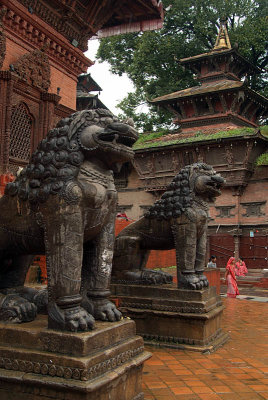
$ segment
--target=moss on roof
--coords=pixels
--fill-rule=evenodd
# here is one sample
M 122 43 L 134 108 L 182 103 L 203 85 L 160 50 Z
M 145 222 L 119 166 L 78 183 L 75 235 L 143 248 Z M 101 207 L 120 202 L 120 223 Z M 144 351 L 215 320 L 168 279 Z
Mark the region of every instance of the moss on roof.
M 185 144 L 195 142 L 199 142 L 203 141 L 214 140 L 231 137 L 237 137 L 253 135 L 257 132 L 255 128 L 243 127 L 241 128 L 233 129 L 211 133 L 206 134 L 199 130 L 194 136 L 185 137 L 180 134 L 176 134 L 176 138 L 172 139 L 171 138 L 172 135 L 169 134 L 169 138 L 164 139 L 166 135 L 167 137 L 167 132 L 158 132 L 150 134 L 141 134 L 138 140 L 133 147 L 135 151 L 141 149 L 151 148 L 181 144 Z M 268 135 L 268 126 L 263 126 L 261 132 L 263 135 L 266 127 Z M 159 139 L 162 138 L 162 140 Z
M 268 125 L 263 125 L 265 126 L 260 126 L 260 131 L 262 135 L 268 137 Z
M 256 159 L 256 165 L 257 167 L 262 166 L 268 165 L 268 154 L 267 152 L 262 154 Z

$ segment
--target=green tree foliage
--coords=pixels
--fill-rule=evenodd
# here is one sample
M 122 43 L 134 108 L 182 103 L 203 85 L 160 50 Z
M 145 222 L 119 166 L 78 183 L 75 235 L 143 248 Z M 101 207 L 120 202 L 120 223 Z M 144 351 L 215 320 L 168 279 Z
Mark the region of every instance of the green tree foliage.
M 112 72 L 121 75 L 125 72 L 133 83 L 136 89 L 135 93 L 129 94 L 119 105 L 124 114 L 133 118 L 145 131 L 167 126 L 172 119 L 171 115 L 152 106 L 149 113 L 136 111 L 138 106 L 153 98 L 189 87 L 197 84 L 191 72 L 183 69 L 176 60 L 199 54 L 213 48 L 219 27 L 219 18 L 225 15 L 228 19 L 229 35 L 232 44 L 238 43 L 240 54 L 246 57 L 249 61 L 263 69 L 267 66 L 268 8 L 267 0 L 163 0 L 164 6 L 169 9 L 165 15 L 164 27 L 159 31 L 153 31 L 116 36 L 110 38 L 102 39 L 97 56 L 100 61 L 106 61 L 110 63 Z M 250 83 L 252 88 L 262 94 L 267 95 L 267 72 L 257 76 L 253 76 Z

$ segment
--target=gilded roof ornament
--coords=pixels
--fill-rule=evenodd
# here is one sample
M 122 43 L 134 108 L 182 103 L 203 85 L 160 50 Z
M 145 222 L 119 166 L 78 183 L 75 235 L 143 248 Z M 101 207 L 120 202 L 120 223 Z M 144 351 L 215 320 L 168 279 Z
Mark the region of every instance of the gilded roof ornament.
M 231 45 L 228 33 L 227 26 L 227 20 L 226 18 L 222 18 L 220 21 L 220 27 L 216 41 L 216 42 L 212 51 L 216 51 L 230 49 L 232 48 Z

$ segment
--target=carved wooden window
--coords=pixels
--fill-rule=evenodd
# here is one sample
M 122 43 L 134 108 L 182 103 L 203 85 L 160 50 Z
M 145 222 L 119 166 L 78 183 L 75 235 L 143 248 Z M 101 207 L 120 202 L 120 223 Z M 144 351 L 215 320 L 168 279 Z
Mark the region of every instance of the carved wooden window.
M 9 158 L 9 168 L 11 172 L 16 173 L 19 166 L 25 166 L 30 158 L 33 122 L 31 117 L 25 104 L 21 103 L 13 107 L 11 117 L 10 135 Z
M 236 207 L 233 205 L 229 206 L 217 206 L 215 207 L 218 212 L 218 216 L 217 214 L 216 217 L 221 218 L 230 218 L 234 216 L 234 214 L 231 214 L 231 210 Z
M 261 208 L 263 206 L 266 204 L 266 201 L 262 201 L 260 202 L 255 202 L 245 203 L 241 203 L 241 204 L 245 209 L 245 213 L 242 215 L 248 217 L 255 216 L 259 217 L 265 215 Z

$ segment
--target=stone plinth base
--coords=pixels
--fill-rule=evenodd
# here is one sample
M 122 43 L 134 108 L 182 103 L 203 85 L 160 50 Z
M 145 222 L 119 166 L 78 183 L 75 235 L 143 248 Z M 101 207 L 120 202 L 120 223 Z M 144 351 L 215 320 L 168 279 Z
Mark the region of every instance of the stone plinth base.
M 144 351 L 143 339 L 135 335 L 135 322 L 128 320 L 123 320 L 115 323 L 97 322 L 94 331 L 83 333 L 73 333 L 61 332 L 47 329 L 47 317 L 39 315 L 35 321 L 18 325 L 8 324 L 0 324 L 0 400 L 46 400 L 51 399 L 78 400 L 140 400 L 144 398 L 141 384 L 143 363 L 151 354 Z
M 154 286 L 111 284 L 112 298 L 116 300 L 122 313 L 130 317 L 136 322 L 137 332 L 139 335 L 143 336 L 145 343 L 201 351 L 212 351 L 224 343 L 228 338 L 228 334 L 224 333 L 221 328 L 221 318 L 224 307 L 223 307 L 220 296 L 216 295 L 216 288 L 212 287 L 201 291 L 195 291 L 179 289 L 172 285 Z

